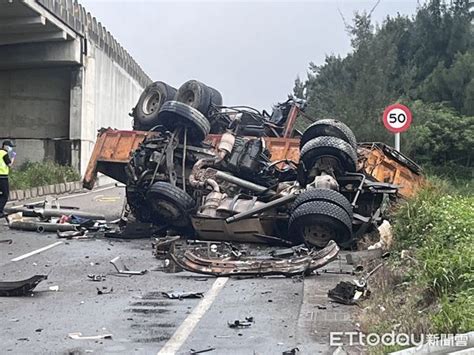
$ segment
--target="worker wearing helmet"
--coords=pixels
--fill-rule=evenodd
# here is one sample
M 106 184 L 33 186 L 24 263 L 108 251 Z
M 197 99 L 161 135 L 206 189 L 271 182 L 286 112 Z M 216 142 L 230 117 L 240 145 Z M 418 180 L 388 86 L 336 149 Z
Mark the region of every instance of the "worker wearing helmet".
M 0 217 L 5 217 L 4 209 L 9 197 L 9 176 L 10 168 L 13 163 L 16 153 L 12 150 L 15 146 L 11 140 L 4 141 L 0 150 Z

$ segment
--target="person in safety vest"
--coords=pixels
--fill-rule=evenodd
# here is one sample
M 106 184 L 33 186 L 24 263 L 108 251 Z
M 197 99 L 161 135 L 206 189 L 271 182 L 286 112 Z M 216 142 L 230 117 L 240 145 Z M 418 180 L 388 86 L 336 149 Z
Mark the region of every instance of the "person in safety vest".
M 9 181 L 8 179 L 11 165 L 12 165 L 16 155 L 13 149 L 15 146 L 11 140 L 4 141 L 0 150 L 0 218 L 5 216 L 4 209 L 9 197 Z

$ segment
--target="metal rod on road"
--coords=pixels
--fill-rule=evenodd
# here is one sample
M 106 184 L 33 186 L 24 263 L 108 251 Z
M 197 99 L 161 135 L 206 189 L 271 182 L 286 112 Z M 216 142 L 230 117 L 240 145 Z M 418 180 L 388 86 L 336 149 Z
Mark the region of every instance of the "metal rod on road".
M 41 208 L 37 209 L 33 211 L 44 218 L 59 217 L 65 215 L 69 216 L 72 215 L 83 218 L 97 220 L 106 220 L 105 215 L 97 213 L 75 210 L 51 208 Z

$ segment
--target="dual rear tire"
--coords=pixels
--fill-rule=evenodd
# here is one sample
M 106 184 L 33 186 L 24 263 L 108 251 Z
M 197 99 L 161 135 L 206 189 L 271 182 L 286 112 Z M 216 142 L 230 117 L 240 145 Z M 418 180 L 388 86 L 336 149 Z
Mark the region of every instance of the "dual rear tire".
M 288 225 L 288 236 L 294 243 L 303 243 L 322 248 L 331 240 L 345 247 L 350 245 L 352 241 L 352 227 L 353 213 L 351 205 L 344 195 L 334 190 L 319 188 L 308 188 L 299 195 L 290 209 L 290 217 Z M 348 126 L 338 120 L 324 119 L 314 123 L 305 130 L 300 142 L 300 158 L 298 180 L 301 186 L 305 187 L 323 172 L 332 175 L 336 178 L 356 171 L 357 157 L 357 143 L 354 135 Z
M 340 245 L 347 246 L 350 242 L 352 238 L 352 208 L 348 200 L 341 194 L 334 190 L 314 188 L 306 190 L 300 194 L 291 207 L 291 211 L 288 226 L 288 237 L 295 243 L 305 243 L 309 245 L 322 248 L 326 246 L 329 241 L 333 240 Z
M 300 142 L 300 152 L 299 175 L 298 180 L 301 186 L 306 186 L 314 176 L 316 170 L 316 174 L 321 171 L 330 169 L 332 171 L 325 171 L 337 177 L 349 173 L 356 172 L 357 156 L 357 144 L 354 135 L 348 126 L 339 121 L 327 119 L 318 121 L 308 127 L 304 133 Z
M 210 130 L 203 126 L 203 120 L 207 121 L 207 117 L 213 107 L 222 105 L 222 96 L 217 90 L 202 83 L 196 80 L 190 80 L 185 83 L 177 90 L 161 81 L 155 82 L 146 87 L 139 99 L 137 104 L 133 110 L 133 114 L 134 120 L 133 129 L 138 130 L 149 130 L 156 126 L 162 125 L 171 131 L 175 125 L 167 128 L 165 124 L 171 122 L 165 117 L 163 123 L 163 116 L 170 117 L 166 113 L 172 111 L 167 103 L 172 102 L 181 103 L 191 109 L 186 111 L 184 120 L 179 120 L 189 124 L 189 119 L 198 116 L 197 128 L 199 131 L 198 136 L 203 132 L 206 136 Z M 175 116 L 182 114 L 184 109 L 175 110 Z M 163 111 L 165 115 L 160 114 Z
M 133 111 L 134 120 L 133 127 L 134 130 L 148 130 L 156 126 L 159 112 L 164 103 L 168 101 L 173 100 L 176 94 L 177 90 L 164 82 L 158 81 L 147 86 L 141 95 Z

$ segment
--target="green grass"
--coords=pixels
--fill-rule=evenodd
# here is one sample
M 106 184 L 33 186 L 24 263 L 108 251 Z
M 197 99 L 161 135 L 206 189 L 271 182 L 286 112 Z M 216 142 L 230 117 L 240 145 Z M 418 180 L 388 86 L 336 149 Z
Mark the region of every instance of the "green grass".
M 361 323 L 364 331 L 381 333 L 394 331 L 417 334 L 452 334 L 468 332 L 474 330 L 474 197 L 472 193 L 468 194 L 439 178 L 430 178 L 426 186 L 414 198 L 399 205 L 393 213 L 393 225 L 395 244 L 391 259 L 381 274 L 377 276 L 372 285 L 372 298 L 363 306 L 367 307 L 361 314 Z M 374 354 L 383 353 L 393 349 L 379 347 L 368 350 Z M 380 312 L 379 304 L 385 308 L 385 312 Z M 409 257 L 401 258 L 402 252 Z
M 60 183 L 76 181 L 80 180 L 80 174 L 71 167 L 60 165 L 50 161 L 45 161 L 47 162 L 35 163 L 27 162 L 17 169 L 13 168 L 10 174 L 10 190 L 25 189 L 33 187 L 42 186 Z
M 465 195 L 474 195 L 474 167 L 466 167 L 451 163 L 445 163 L 447 164 L 436 166 L 429 164 L 423 165 L 426 175 L 431 176 L 431 178 L 437 185 L 441 185 L 449 193 Z

